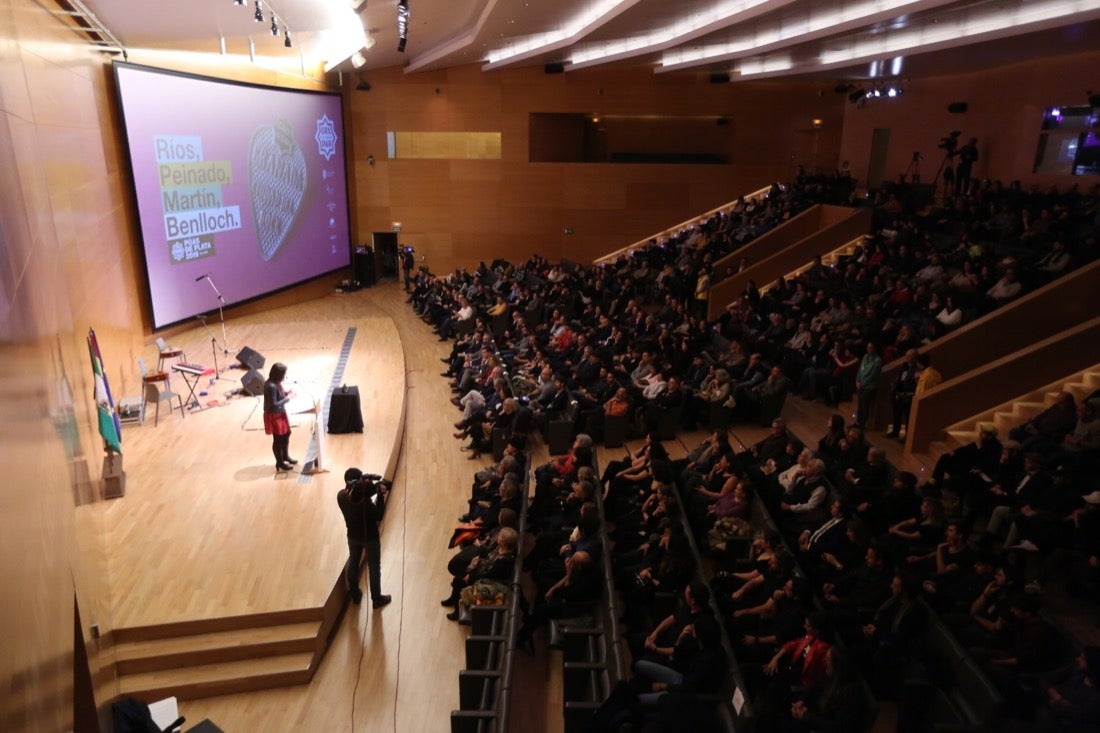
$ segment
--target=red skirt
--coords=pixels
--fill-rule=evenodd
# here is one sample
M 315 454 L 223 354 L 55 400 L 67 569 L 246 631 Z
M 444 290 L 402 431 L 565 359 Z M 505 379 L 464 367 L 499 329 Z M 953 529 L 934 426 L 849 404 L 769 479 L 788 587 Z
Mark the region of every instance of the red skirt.
M 285 413 L 263 413 L 265 433 L 269 435 L 286 435 L 290 433 L 290 427 L 288 418 Z

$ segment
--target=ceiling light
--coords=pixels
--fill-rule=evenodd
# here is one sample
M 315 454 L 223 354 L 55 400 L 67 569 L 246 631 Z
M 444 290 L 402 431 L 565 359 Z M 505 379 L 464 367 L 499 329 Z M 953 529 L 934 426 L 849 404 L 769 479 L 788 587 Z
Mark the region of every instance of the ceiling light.
M 272 12 L 271 21 L 271 25 L 270 27 L 272 35 L 276 37 L 279 35 L 279 31 L 278 22 L 276 16 Z
M 408 0 L 398 0 L 397 15 L 398 39 L 399 37 L 398 48 L 398 52 L 404 52 L 407 40 L 407 33 L 410 14 L 408 4 Z
M 292 42 L 290 34 L 288 28 L 285 28 L 285 32 L 284 45 L 287 49 L 292 47 Z
M 264 22 L 264 17 L 262 9 L 262 5 L 260 0 L 256 0 L 255 5 L 254 20 L 259 23 Z
M 238 6 L 244 6 L 245 4 L 245 0 L 234 0 L 234 4 Z
M 365 65 L 366 59 L 363 53 L 360 51 L 354 54 L 351 58 L 351 62 L 354 68 L 358 69 Z

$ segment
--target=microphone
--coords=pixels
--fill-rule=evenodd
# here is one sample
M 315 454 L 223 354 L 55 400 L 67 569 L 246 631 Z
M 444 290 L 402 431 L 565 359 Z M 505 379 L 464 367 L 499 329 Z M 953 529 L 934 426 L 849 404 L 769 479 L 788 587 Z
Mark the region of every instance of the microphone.
M 203 279 L 207 277 L 208 277 L 208 273 L 199 276 L 195 278 L 195 282 L 201 281 Z

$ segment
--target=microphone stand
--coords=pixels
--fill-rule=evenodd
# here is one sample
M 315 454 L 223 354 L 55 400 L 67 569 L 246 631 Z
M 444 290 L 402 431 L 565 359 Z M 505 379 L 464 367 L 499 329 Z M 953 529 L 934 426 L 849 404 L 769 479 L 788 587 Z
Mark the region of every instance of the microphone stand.
M 228 358 L 229 353 L 229 349 L 227 337 L 223 310 L 225 302 L 224 298 L 208 273 L 204 277 L 214 291 L 219 301 L 219 316 L 223 337 L 222 339 L 224 356 Z
M 212 349 L 212 353 L 215 367 L 216 379 L 221 379 L 217 356 L 217 339 L 215 334 L 210 329 L 207 323 L 207 317 L 204 313 L 197 316 L 209 336 L 211 337 Z

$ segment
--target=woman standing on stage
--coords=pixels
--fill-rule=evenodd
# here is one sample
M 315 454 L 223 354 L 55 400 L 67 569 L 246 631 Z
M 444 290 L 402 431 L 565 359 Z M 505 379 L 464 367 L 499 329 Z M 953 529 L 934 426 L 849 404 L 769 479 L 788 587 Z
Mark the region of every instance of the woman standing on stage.
M 276 363 L 271 366 L 268 378 L 264 385 L 264 420 L 265 432 L 273 437 L 272 449 L 276 462 L 276 470 L 285 471 L 291 470 L 298 461 L 289 457 L 290 426 L 285 406 L 293 393 L 284 391 L 282 384 L 286 374 L 287 368 L 285 364 Z

